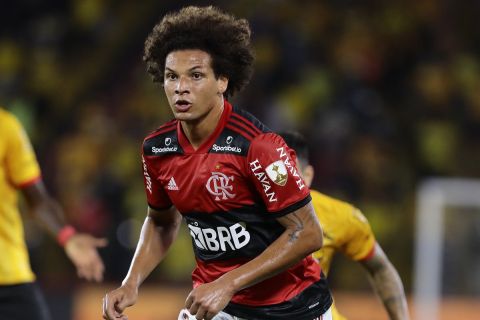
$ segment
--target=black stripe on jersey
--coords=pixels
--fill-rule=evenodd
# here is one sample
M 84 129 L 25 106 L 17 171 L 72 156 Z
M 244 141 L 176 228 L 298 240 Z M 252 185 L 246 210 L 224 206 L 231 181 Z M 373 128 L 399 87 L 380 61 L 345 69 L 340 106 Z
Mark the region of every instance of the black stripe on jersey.
M 224 126 L 227 128 L 233 131 L 242 136 L 249 141 L 251 141 L 254 137 L 252 134 L 239 127 L 233 123 L 229 122 Z
M 231 126 L 233 126 L 244 133 L 252 137 L 250 138 L 252 139 L 260 134 L 257 132 L 259 131 L 255 131 L 251 129 L 252 128 L 248 126 L 244 124 L 244 123 L 234 119 L 235 118 L 231 118 L 228 122 L 227 124 Z
M 231 117 L 234 117 L 235 119 L 240 121 L 252 128 L 252 130 L 253 130 L 259 133 L 259 134 L 263 132 L 264 133 L 271 132 L 271 130 L 254 116 L 248 112 L 242 109 L 237 107 L 233 107 L 233 112 Z
M 155 133 L 158 134 L 160 134 L 168 132 L 172 130 L 176 130 L 176 123 L 173 124 L 173 125 L 166 127 L 164 127 L 157 129 Z
M 232 114 L 232 116 L 230 119 L 231 122 L 234 122 L 243 127 L 250 132 L 251 132 L 255 135 L 261 134 L 262 132 L 257 128 L 243 118 L 235 114 Z
M 327 282 L 323 273 L 321 279 L 304 290 L 299 294 L 290 300 L 277 304 L 262 306 L 247 306 L 230 302 L 224 310 L 226 312 L 237 317 L 252 320 L 308 320 L 321 319 L 321 316 L 331 307 L 333 300 Z
M 143 147 L 143 151 L 144 155 L 151 156 L 162 156 L 168 154 L 183 154 L 184 152 L 178 141 L 176 126 L 172 126 L 168 131 L 166 127 L 165 129 L 166 131 L 159 130 L 156 134 L 148 137 L 144 140 Z
M 284 232 L 285 228 L 274 218 L 266 211 L 266 207 L 262 204 L 256 204 L 233 209 L 211 213 L 197 212 L 183 213 L 186 222 L 192 238 L 192 245 L 194 249 L 195 256 L 202 261 L 215 261 L 239 258 L 246 258 L 250 259 L 257 256 L 262 252 Z
M 176 127 L 177 123 L 177 119 L 173 119 L 162 125 L 146 136 L 145 140 L 147 140 L 165 132 L 172 130 Z
M 290 213 L 301 208 L 310 202 L 312 199 L 310 195 L 304 198 L 304 199 L 289 206 L 279 211 L 271 212 L 268 214 L 271 216 L 277 218 L 281 217 Z
M 156 131 L 158 131 L 175 126 L 176 126 L 178 121 L 175 119 L 173 119 L 169 121 L 162 125 L 158 128 L 157 129 Z
M 245 156 L 247 155 L 250 144 L 250 140 L 239 134 L 235 130 L 231 130 L 225 127 L 209 151 L 209 153 L 229 154 Z

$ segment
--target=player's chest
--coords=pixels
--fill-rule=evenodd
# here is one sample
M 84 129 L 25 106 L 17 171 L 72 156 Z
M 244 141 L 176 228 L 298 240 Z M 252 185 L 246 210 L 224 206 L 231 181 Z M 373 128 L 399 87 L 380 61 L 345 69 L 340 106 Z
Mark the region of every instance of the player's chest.
M 210 154 L 196 154 L 192 155 L 186 155 L 173 159 L 166 164 L 160 167 L 158 179 L 174 205 L 182 212 L 203 211 L 210 212 L 222 210 L 231 205 L 236 206 L 240 203 L 249 198 L 250 189 L 248 180 L 245 175 L 244 162 L 244 158 L 239 156 Z

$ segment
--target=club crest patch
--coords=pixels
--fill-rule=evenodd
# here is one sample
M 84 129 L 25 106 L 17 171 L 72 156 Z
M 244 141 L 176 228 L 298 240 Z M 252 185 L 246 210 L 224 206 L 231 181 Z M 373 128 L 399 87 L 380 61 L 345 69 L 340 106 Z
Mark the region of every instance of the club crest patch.
M 288 179 L 288 173 L 283 161 L 279 160 L 272 163 L 266 167 L 266 172 L 269 178 L 276 184 L 284 187 Z

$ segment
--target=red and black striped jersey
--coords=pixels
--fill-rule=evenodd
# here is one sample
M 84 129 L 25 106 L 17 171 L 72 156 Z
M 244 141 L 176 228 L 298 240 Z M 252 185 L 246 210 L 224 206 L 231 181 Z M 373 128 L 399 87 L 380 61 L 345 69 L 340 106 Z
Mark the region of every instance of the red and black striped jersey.
M 178 121 L 173 120 L 163 125 L 145 139 L 143 145 L 143 163 L 145 187 L 149 207 L 160 210 L 174 205 L 183 216 L 189 229 L 197 263 L 192 275 L 194 286 L 213 281 L 225 273 L 238 267 L 259 255 L 284 232 L 284 228 L 276 219 L 302 207 L 311 201 L 309 190 L 298 172 L 292 153 L 281 137 L 274 133 L 248 112 L 233 107 L 225 101 L 223 114 L 215 130 L 205 142 L 196 150 L 191 146 Z M 250 306 L 265 306 L 283 303 L 297 296 L 307 288 L 321 281 L 321 273 L 317 263 L 309 256 L 287 270 L 260 283 L 238 292 L 231 301 L 235 304 Z M 324 296 L 314 301 L 331 301 L 327 289 L 316 293 L 315 297 Z

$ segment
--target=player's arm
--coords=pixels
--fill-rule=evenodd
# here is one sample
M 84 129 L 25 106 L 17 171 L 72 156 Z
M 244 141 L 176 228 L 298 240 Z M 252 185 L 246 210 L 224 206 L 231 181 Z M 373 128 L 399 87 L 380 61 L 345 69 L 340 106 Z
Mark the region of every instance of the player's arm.
M 181 221 L 181 216 L 173 205 L 169 209 L 161 210 L 155 210 L 148 207 L 148 215 L 144 222 L 136 250 L 126 277 L 123 281 L 121 287 L 107 294 L 103 300 L 103 319 L 128 319 L 122 312 L 128 307 L 132 305 L 136 302 L 138 295 L 138 289 L 141 284 L 157 265 L 161 262 L 178 233 L 179 228 Z
M 360 262 L 368 273 L 373 287 L 377 294 L 379 296 L 387 311 L 391 320 L 406 320 L 410 319 L 408 311 L 407 302 L 402 282 L 397 271 L 381 248 L 377 242 L 373 256 Z
M 323 242 L 322 231 L 310 201 L 307 205 L 276 220 L 286 228 L 282 235 L 262 252 L 259 256 L 245 264 L 225 274 L 215 281 L 198 287 L 191 292 L 186 301 L 186 308 L 200 319 L 212 319 L 214 315 L 223 309 L 235 293 L 273 276 L 287 269 L 321 247 Z
M 89 280 L 102 280 L 104 267 L 102 262 L 97 252 L 97 247 L 105 246 L 107 242 L 103 239 L 96 239 L 88 235 L 82 234 L 77 234 L 73 228 L 65 225 L 63 212 L 58 203 L 51 198 L 46 189 L 40 177 L 40 169 L 29 139 L 22 126 L 18 120 L 12 116 L 7 124 L 8 128 L 5 138 L 7 143 L 7 155 L 5 161 L 5 165 L 8 178 L 24 194 L 30 212 L 52 235 L 56 236 L 59 243 L 63 246 L 68 256 L 77 268 L 78 275 Z
M 76 267 L 78 276 L 90 280 L 101 281 L 103 278 L 104 266 L 102 261 L 98 254 L 97 248 L 106 246 L 106 240 L 95 238 L 88 234 L 78 233 L 70 226 L 66 225 L 63 211 L 57 202 L 48 193 L 41 179 L 38 179 L 34 182 L 29 184 L 21 189 L 27 203 L 30 213 L 54 236 L 56 236 L 58 241 L 64 248 L 67 255 Z

